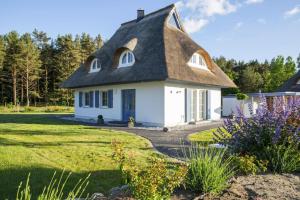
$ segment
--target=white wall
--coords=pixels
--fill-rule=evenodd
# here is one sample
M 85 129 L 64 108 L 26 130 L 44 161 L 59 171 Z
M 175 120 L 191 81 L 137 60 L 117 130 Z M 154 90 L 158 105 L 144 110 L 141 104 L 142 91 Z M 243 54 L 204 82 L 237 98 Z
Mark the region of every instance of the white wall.
M 221 119 L 221 89 L 212 87 L 200 86 L 194 86 L 190 85 L 178 84 L 166 82 L 165 85 L 165 93 L 164 97 L 165 101 L 165 105 L 164 109 L 165 115 L 164 122 L 165 120 L 165 126 L 173 126 L 185 124 L 190 122 L 190 105 L 187 106 L 187 113 L 185 113 L 185 88 L 187 88 L 187 103 L 191 102 L 190 97 L 192 89 L 199 89 L 203 90 L 204 89 L 208 90 L 208 112 L 209 119 L 216 120 Z M 187 122 L 185 122 L 185 114 L 187 114 Z
M 237 115 L 238 111 L 238 107 L 241 110 L 246 117 L 251 117 L 251 114 L 249 108 L 250 104 L 252 104 L 253 110 L 253 114 L 256 114 L 256 110 L 258 107 L 259 102 L 259 98 L 250 97 L 249 99 L 245 100 L 236 100 L 238 99 L 234 96 L 230 97 L 224 97 L 222 98 L 223 104 L 223 116 L 228 116 L 232 114 L 233 114 Z
M 82 118 L 97 119 L 98 115 L 103 115 L 104 119 L 108 121 L 113 120 L 122 120 L 122 110 L 121 89 L 136 89 L 136 108 L 135 119 L 137 122 L 141 122 L 145 124 L 152 125 L 163 126 L 164 120 L 164 87 L 162 82 L 149 82 L 147 83 L 139 83 L 129 84 L 115 85 L 94 87 L 84 88 L 75 90 L 75 117 Z M 99 90 L 110 90 L 111 88 L 113 91 L 113 108 L 95 108 L 79 107 L 79 91 L 84 92 Z

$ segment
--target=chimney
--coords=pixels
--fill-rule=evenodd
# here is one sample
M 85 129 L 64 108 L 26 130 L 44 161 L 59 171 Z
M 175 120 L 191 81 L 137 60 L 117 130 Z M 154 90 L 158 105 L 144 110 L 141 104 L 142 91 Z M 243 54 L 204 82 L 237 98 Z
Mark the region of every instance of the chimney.
M 137 12 L 137 22 L 144 18 L 144 10 L 142 9 L 138 9 Z

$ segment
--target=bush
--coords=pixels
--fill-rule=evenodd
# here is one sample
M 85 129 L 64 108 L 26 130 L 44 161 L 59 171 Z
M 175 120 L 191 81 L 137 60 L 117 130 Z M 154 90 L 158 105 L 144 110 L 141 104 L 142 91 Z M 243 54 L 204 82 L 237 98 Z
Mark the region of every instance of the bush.
M 265 149 L 264 155 L 266 159 L 270 162 L 270 170 L 274 172 L 285 173 L 300 171 L 300 153 L 298 149 L 291 145 L 287 146 L 283 145 L 277 145 L 275 146 L 270 146 L 266 148 Z
M 259 172 L 264 172 L 268 169 L 267 168 L 268 161 L 256 160 L 258 159 L 254 156 L 244 155 L 246 156 L 238 156 L 234 157 L 234 166 L 236 166 L 239 172 L 243 174 L 252 174 L 254 175 Z
M 124 181 L 127 183 L 134 198 L 141 200 L 158 200 L 169 199 L 171 195 L 175 188 L 179 186 L 184 179 L 187 170 L 185 165 L 176 165 L 171 168 L 170 169 L 165 160 L 160 158 L 153 158 L 149 159 L 149 163 L 147 165 L 143 166 L 135 162 L 134 158 L 127 158 L 123 149 L 123 144 L 119 142 L 115 141 L 112 143 L 114 151 L 113 156 L 114 160 L 118 162 L 120 169 L 123 175 Z
M 260 104 L 255 115 L 250 118 L 246 118 L 240 110 L 237 116 L 232 119 L 226 119 L 224 122 L 225 126 L 224 127 L 227 133 L 231 135 L 229 138 L 225 133 L 225 131 L 219 130 L 219 140 L 223 143 L 228 146 L 231 151 L 239 155 L 250 155 L 256 156 L 258 160 L 263 160 L 267 159 L 269 163 L 268 168 L 278 172 L 289 172 L 287 171 L 278 170 L 277 165 L 283 165 L 275 162 L 282 162 L 287 160 L 281 160 L 271 157 L 276 155 L 276 153 L 279 147 L 285 149 L 280 151 L 290 154 L 292 152 L 299 154 L 300 134 L 299 130 L 300 126 L 300 99 L 292 98 L 286 99 L 282 97 L 274 98 L 271 106 L 267 104 L 266 98 L 261 97 Z M 250 111 L 253 115 L 252 105 L 249 106 Z M 262 152 L 266 152 L 268 156 L 267 156 Z M 281 169 L 287 169 L 286 167 Z M 288 147 L 293 149 L 288 149 Z
M 65 195 L 63 192 L 65 186 L 71 174 L 70 172 L 64 179 L 64 171 L 59 178 L 59 179 L 56 178 L 56 174 L 55 172 L 48 186 L 45 186 L 41 194 L 37 195 L 37 199 L 40 200 L 59 200 L 63 199 L 74 200 L 78 198 L 82 197 L 83 194 L 88 184 L 88 180 L 89 176 L 84 179 L 80 179 L 71 191 L 70 191 Z M 29 200 L 33 199 L 30 189 L 29 180 L 30 182 L 30 174 L 29 174 L 24 188 L 22 188 L 22 181 L 20 184 L 17 191 L 16 200 Z
M 236 96 L 238 100 L 245 100 L 249 98 L 248 95 L 247 95 L 243 93 L 237 93 Z
M 228 182 L 230 178 L 234 176 L 234 169 L 231 167 L 232 163 L 232 157 L 227 157 L 225 154 L 227 149 L 207 148 L 202 148 L 198 145 L 193 145 L 189 150 L 187 158 L 188 162 L 188 171 L 186 179 L 186 186 L 193 191 L 207 193 L 212 195 L 216 195 L 218 194 L 228 187 Z

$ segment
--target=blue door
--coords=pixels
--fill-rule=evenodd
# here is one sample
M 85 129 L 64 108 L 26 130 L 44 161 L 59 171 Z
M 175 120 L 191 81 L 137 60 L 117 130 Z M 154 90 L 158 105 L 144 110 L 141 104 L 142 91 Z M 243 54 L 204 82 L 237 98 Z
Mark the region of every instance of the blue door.
M 135 120 L 135 89 L 125 89 L 127 90 L 122 90 L 122 120 L 126 122 L 129 120 L 129 117 L 133 117 Z

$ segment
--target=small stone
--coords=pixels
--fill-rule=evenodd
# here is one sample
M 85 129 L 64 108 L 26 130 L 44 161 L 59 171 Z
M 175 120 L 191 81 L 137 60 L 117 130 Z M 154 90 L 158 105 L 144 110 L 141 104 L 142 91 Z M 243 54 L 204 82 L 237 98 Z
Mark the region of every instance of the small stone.
M 105 197 L 102 193 L 95 193 L 91 196 L 90 200 L 106 200 L 109 198 Z

